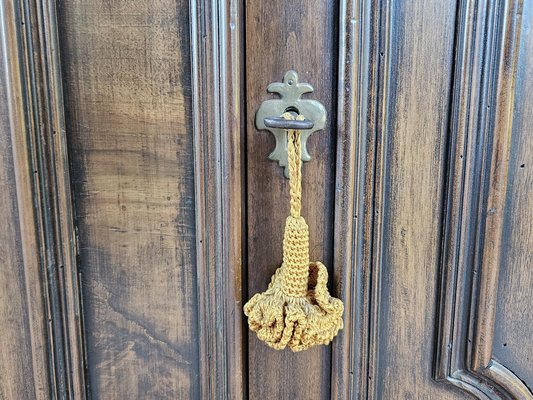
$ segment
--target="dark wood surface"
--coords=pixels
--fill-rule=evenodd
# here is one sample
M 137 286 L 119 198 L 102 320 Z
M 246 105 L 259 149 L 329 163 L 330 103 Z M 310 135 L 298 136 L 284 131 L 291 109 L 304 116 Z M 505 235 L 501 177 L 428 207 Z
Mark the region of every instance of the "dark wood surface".
M 244 246 L 246 221 L 244 204 L 245 188 L 243 168 L 245 158 L 243 121 L 245 115 L 242 105 L 244 77 L 242 51 L 242 5 L 240 1 L 214 2 L 207 0 L 196 0 L 191 3 L 191 44 L 194 135 L 195 210 L 197 231 L 196 238 L 197 257 L 195 266 L 198 285 L 199 336 L 199 382 L 201 399 L 236 399 L 246 397 L 247 372 L 246 347 L 247 330 L 244 324 L 242 309 L 243 303 L 243 287 L 245 283 L 245 251 Z
M 0 167 L 0 217 L 2 221 L 0 232 L 0 317 L 2 321 L 0 340 L 0 374 L 2 378 L 0 385 L 0 399 L 29 399 L 38 394 L 42 396 L 47 393 L 48 387 L 45 370 L 34 371 L 34 367 L 45 369 L 46 360 L 41 359 L 41 366 L 32 359 L 32 341 L 28 316 L 28 309 L 27 290 L 24 276 L 21 272 L 24 265 L 21 242 L 20 222 L 18 210 L 13 152 L 10 134 L 13 127 L 9 118 L 8 105 L 7 101 L 0 101 L 0 108 Z M 9 99 L 7 94 L 6 79 L 0 79 L 0 96 L 2 100 Z M 2 68 L 2 78 L 6 76 L 6 70 Z M 6 54 L 4 47 L 1 54 Z M 35 338 L 40 336 L 34 332 Z
M 83 365 L 83 340 L 76 255 L 76 244 L 72 214 L 71 194 L 64 125 L 62 92 L 55 3 L 26 0 L 19 2 L 1 2 L 0 7 L 0 27 L 2 64 L 1 89 L 2 112 L 1 117 L 2 179 L 1 230 L 2 303 L 2 310 L 5 314 L 1 324 L 1 336 L 7 341 L 0 346 L 1 361 L 0 397 L 26 399 L 69 398 L 85 398 L 85 379 Z
M 439 309 L 437 321 L 437 344 L 435 356 L 435 376 L 469 392 L 477 397 L 500 398 L 532 398 L 530 390 L 519 376 L 494 355 L 494 332 L 497 319 L 498 283 L 505 249 L 502 243 L 505 237 L 505 221 L 509 175 L 513 168 L 509 160 L 513 124 L 517 61 L 522 8 L 520 2 L 508 1 L 489 8 L 484 4 L 461 3 L 458 21 L 458 40 L 450 121 L 449 156 L 446 169 L 445 210 L 443 217 L 443 238 L 442 267 L 439 272 L 440 278 Z
M 455 8 L 446 2 L 435 2 L 430 6 L 423 0 L 401 3 L 392 3 L 386 9 L 382 23 L 387 27 L 382 49 L 388 68 L 383 77 L 385 88 L 379 117 L 374 204 L 375 223 L 373 272 L 376 276 L 371 301 L 376 304 L 372 307 L 370 345 L 372 353 L 368 374 L 369 386 L 368 397 L 378 399 L 409 398 L 460 398 L 464 396 L 434 382 L 431 375 L 431 356 L 434 346 L 434 327 L 437 287 L 436 274 L 438 270 L 443 189 L 442 178 L 446 148 L 454 46 Z
M 455 20 L 455 9 L 446 5 L 428 8 L 424 2 L 366 4 L 366 2 L 342 2 L 341 15 L 342 29 L 339 80 L 339 95 L 335 245 L 336 272 L 347 309 L 347 326 L 334 345 L 332 398 L 461 398 L 460 394 L 433 382 L 426 354 L 433 352 L 433 327 L 424 322 L 434 319 L 436 284 L 434 280 L 438 262 L 439 235 L 430 233 L 440 227 L 442 186 L 440 181 L 446 149 L 447 110 L 450 98 Z
M 533 363 L 533 339 L 531 341 L 533 313 L 533 202 L 530 197 L 533 184 L 533 104 L 530 100 L 533 89 L 533 83 L 530 77 L 533 70 L 533 2 L 525 2 L 522 17 L 522 24 L 516 81 L 516 90 L 514 100 L 514 111 L 509 162 L 509 172 L 501 264 L 497 298 L 493 356 L 516 374 L 531 388 L 533 387 L 533 371 L 530 367 Z
M 531 93 L 533 0 L 412 1 L 402 2 L 350 0 L 320 2 L 316 0 L 262 1 L 161 0 L 145 3 L 128 0 L 60 0 L 56 26 L 54 2 L 2 1 L 0 91 L 0 399 L 95 398 L 228 399 L 532 399 L 533 318 L 531 256 L 532 118 Z M 331 293 L 346 302 L 345 327 L 331 345 L 297 353 L 271 350 L 248 331 L 241 305 L 255 293 L 264 290 L 281 261 L 283 225 L 288 212 L 288 183 L 280 166 L 267 159 L 275 144 L 271 133 L 254 129 L 254 115 L 262 101 L 276 97 L 265 90 L 291 68 L 316 89 L 305 97 L 321 100 L 328 112 L 328 126 L 307 141 L 312 160 L 303 166 L 303 214 L 310 226 L 311 257 L 328 265 Z
M 119 1 L 91 2 L 71 0 L 61 2 L 60 18 L 67 126 L 72 181 L 80 246 L 79 267 L 81 273 L 87 352 L 87 374 L 92 398 L 198 398 L 198 315 L 195 274 L 195 255 L 194 185 L 188 2 L 169 1 L 147 2 Z
M 335 2 L 309 1 L 263 1 L 251 0 L 246 2 L 246 67 L 247 194 L 248 250 L 247 254 L 248 276 L 247 288 L 249 297 L 266 289 L 271 277 L 282 261 L 282 241 L 284 224 L 289 211 L 289 184 L 278 164 L 269 160 L 268 156 L 274 148 L 274 137 L 267 131 L 257 132 L 254 125 L 255 114 L 262 101 L 276 97 L 265 90 L 271 82 L 280 82 L 285 72 L 292 69 L 298 73 L 300 82 L 309 82 L 316 91 L 305 96 L 321 101 L 328 113 L 328 122 L 325 129 L 312 135 L 308 141 L 308 147 L 312 160 L 303 165 L 303 203 L 302 214 L 309 224 L 310 234 L 310 256 L 312 260 L 321 261 L 332 271 L 332 243 L 335 155 L 334 119 L 336 90 L 335 83 L 336 57 L 337 8 Z M 277 352 L 271 350 L 251 332 L 249 338 L 248 382 L 250 399 L 276 398 L 281 399 L 307 398 L 320 399 L 329 398 L 331 347 L 321 347 L 295 354 L 288 350 Z

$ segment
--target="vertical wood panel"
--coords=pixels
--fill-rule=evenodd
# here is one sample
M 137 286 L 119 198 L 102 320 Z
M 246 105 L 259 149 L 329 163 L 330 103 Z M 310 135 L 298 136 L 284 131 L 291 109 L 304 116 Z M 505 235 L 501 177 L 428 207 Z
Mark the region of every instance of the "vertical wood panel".
M 385 94 L 386 98 L 379 124 L 377 149 L 382 155 L 376 166 L 374 257 L 374 272 L 379 278 L 372 287 L 379 292 L 371 301 L 376 305 L 370 309 L 377 319 L 375 327 L 377 343 L 369 348 L 378 354 L 376 370 L 370 370 L 368 378 L 372 383 L 369 398 L 459 398 L 454 391 L 434 383 L 431 376 L 431 364 L 426 356 L 432 352 L 439 249 L 442 185 L 452 70 L 455 21 L 455 7 L 445 2 L 412 1 L 402 3 L 390 2 L 388 32 L 390 40 L 386 49 L 389 61 Z
M 521 2 L 509 0 L 491 2 L 464 1 L 459 4 L 456 61 L 450 120 L 450 132 L 443 220 L 443 246 L 437 329 L 435 376 L 471 393 L 477 397 L 494 399 L 507 398 L 531 399 L 531 394 L 520 378 L 493 356 L 493 335 L 496 312 L 498 277 L 501 265 L 506 202 L 516 69 L 521 19 Z
M 244 5 L 235 0 L 160 0 L 145 4 L 128 0 L 61 0 L 61 37 L 70 163 L 78 228 L 88 364 L 84 371 L 76 251 L 72 220 L 58 57 L 55 39 L 54 1 L 1 2 L 0 116 L 0 265 L 0 319 L 0 399 L 85 398 L 85 371 L 93 398 L 265 399 L 336 398 L 464 398 L 465 392 L 432 380 L 432 353 L 437 355 L 435 375 L 481 398 L 531 398 L 531 342 L 531 224 L 531 114 L 527 95 L 531 90 L 531 4 L 515 0 L 462 0 L 456 3 L 345 0 L 340 2 L 248 0 Z M 311 228 L 311 259 L 324 261 L 330 271 L 330 288 L 346 302 L 345 327 L 333 345 L 297 353 L 273 351 L 244 330 L 241 296 L 264 290 L 281 261 L 283 224 L 288 211 L 288 183 L 280 166 L 266 158 L 275 144 L 270 133 L 255 131 L 254 114 L 263 100 L 274 97 L 265 91 L 270 82 L 279 81 L 287 69 L 296 69 L 328 111 L 328 126 L 308 141 L 312 161 L 303 165 L 304 214 Z M 524 21 L 517 94 L 513 95 L 515 42 L 523 11 Z M 246 73 L 241 74 L 241 32 L 245 28 Z M 509 146 L 513 99 L 515 112 L 510 160 Z M 246 236 L 248 255 L 242 249 Z
M 308 141 L 308 147 L 312 160 L 303 166 L 303 215 L 310 226 L 310 255 L 312 260 L 321 260 L 332 270 L 332 243 L 335 146 L 334 124 L 335 108 L 332 102 L 335 96 L 337 10 L 336 3 L 311 0 L 299 1 L 272 1 L 250 0 L 245 3 L 246 21 L 246 81 L 247 157 L 248 271 L 248 295 L 264 291 L 272 275 L 282 260 L 282 237 L 285 218 L 288 214 L 288 182 L 283 176 L 283 169 L 267 158 L 274 147 L 273 136 L 267 132 L 256 132 L 254 125 L 254 116 L 262 101 L 275 97 L 265 91 L 270 82 L 279 82 L 287 70 L 293 69 L 298 72 L 300 81 L 312 84 L 316 90 L 309 96 L 322 102 L 328 111 L 328 121 L 325 130 L 314 134 Z M 274 398 L 284 399 L 305 398 L 329 398 L 331 347 L 318 347 L 293 355 L 290 350 L 278 351 L 272 350 L 258 340 L 255 334 L 249 334 L 249 394 L 251 399 Z
M 243 150 L 244 137 L 242 103 L 243 74 L 242 69 L 242 32 L 243 28 L 242 5 L 240 1 L 232 0 L 214 2 L 210 0 L 191 0 L 191 43 L 195 162 L 196 214 L 197 278 L 198 288 L 200 371 L 200 399 L 239 399 L 245 397 L 247 379 L 244 316 L 242 310 L 242 294 L 244 282 L 243 230 L 245 225 L 244 202 L 244 190 Z
M 32 368 L 40 367 L 32 358 L 32 344 L 29 327 L 26 290 L 24 279 L 24 262 L 20 243 L 21 233 L 19 227 L 16 186 L 10 132 L 12 127 L 8 118 L 8 98 L 6 84 L 6 72 L 2 64 L 0 83 L 0 119 L 0 216 L 1 220 L 0 229 L 0 316 L 1 323 L 0 337 L 0 399 L 21 399 L 44 398 L 48 393 L 47 381 L 39 382 L 39 374 L 44 375 L 46 380 L 47 371 L 42 369 L 35 371 L 36 377 Z M 1 48 L 2 54 L 5 54 L 5 49 Z
M 7 263 L 2 281 L 7 287 L 2 293 L 1 309 L 7 311 L 2 338 L 10 342 L 2 343 L 3 356 L 1 360 L 2 378 L 0 386 L 0 398 L 85 398 L 83 348 L 80 316 L 77 267 L 75 259 L 76 246 L 73 222 L 62 104 L 63 104 L 58 48 L 55 2 L 26 0 L 18 2 L 5 1 L 0 4 L 0 33 L 2 45 L 2 162 L 2 183 L 5 187 L 2 212 L 10 212 L 1 219 L 9 232 L 2 230 L 2 263 Z
M 159 1 L 155 2 L 66 0 L 61 2 L 62 57 L 67 101 L 67 126 L 80 246 L 80 255 L 88 360 L 88 378 L 93 398 L 198 398 L 198 332 L 195 263 L 193 140 L 191 122 L 191 76 L 189 56 L 189 14 L 187 1 Z
M 517 74 L 511 149 L 509 161 L 509 179 L 503 236 L 501 265 L 494 340 L 494 357 L 520 377 L 529 388 L 533 391 L 533 342 L 530 337 L 533 330 L 533 300 L 531 295 L 533 290 L 533 198 L 533 102 L 530 97 L 533 92 L 533 82 L 530 78 L 533 74 L 533 1 L 524 1 Z
M 346 307 L 346 328 L 334 346 L 332 398 L 461 398 L 457 391 L 435 384 L 431 378 L 431 366 L 426 356 L 432 352 L 440 221 L 441 181 L 443 171 L 454 43 L 455 11 L 451 4 L 377 2 L 370 5 L 364 2 L 344 1 L 341 10 L 341 48 L 339 92 L 339 131 L 335 247 L 335 255 L 346 269 L 337 271 Z
M 387 67 L 389 58 L 387 49 L 389 30 L 389 11 L 386 2 L 374 2 L 370 4 L 364 1 L 347 0 L 341 2 L 339 42 L 338 122 L 337 131 L 338 138 L 335 201 L 335 226 L 334 239 L 335 275 L 345 307 L 345 327 L 333 345 L 332 382 L 332 398 L 366 399 L 373 386 L 371 371 L 375 370 L 376 352 L 376 335 L 375 322 L 378 316 L 375 298 L 379 293 L 375 288 L 375 283 L 379 277 L 379 268 L 374 268 L 375 258 L 372 249 L 374 235 L 379 236 L 379 230 L 373 231 L 374 222 L 379 220 L 379 215 L 374 216 L 375 167 L 381 157 L 376 144 L 378 130 L 385 114 L 382 110 L 387 98 L 384 94 L 388 83 Z

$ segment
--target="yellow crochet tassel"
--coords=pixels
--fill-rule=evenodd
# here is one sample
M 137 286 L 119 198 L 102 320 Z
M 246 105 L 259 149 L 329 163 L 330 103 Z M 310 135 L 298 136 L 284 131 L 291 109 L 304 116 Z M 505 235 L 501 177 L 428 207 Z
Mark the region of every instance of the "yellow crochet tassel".
M 293 351 L 300 351 L 316 345 L 328 345 L 343 326 L 342 316 L 344 308 L 342 301 L 331 296 L 327 288 L 328 273 L 326 268 L 321 262 L 309 262 L 309 237 L 308 226 L 301 214 L 301 154 L 300 131 L 290 130 L 286 133 L 288 137 L 288 155 L 290 182 L 290 215 L 286 220 L 283 244 L 283 264 L 275 273 L 266 291 L 255 295 L 244 305 L 244 312 L 247 317 L 250 329 L 257 333 L 258 338 L 274 349 L 284 349 L 287 345 Z M 289 112 L 282 115 L 286 119 L 295 119 Z M 299 115 L 296 119 L 303 120 L 303 116 Z

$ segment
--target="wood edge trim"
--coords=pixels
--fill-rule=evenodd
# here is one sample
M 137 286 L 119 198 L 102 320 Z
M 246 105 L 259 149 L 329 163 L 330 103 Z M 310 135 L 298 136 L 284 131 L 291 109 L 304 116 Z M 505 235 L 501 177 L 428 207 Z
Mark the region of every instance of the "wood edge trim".
M 445 381 L 469 393 L 475 397 L 481 399 L 497 400 L 502 398 L 507 400 L 528 400 L 532 399 L 530 389 L 511 371 L 499 363 L 495 360 L 491 360 L 490 364 L 486 369 L 482 376 L 467 370 L 459 369 L 443 379 Z M 498 380 L 498 385 L 494 385 L 494 380 Z
M 47 67 L 47 74 L 44 78 L 48 88 L 47 106 L 50 117 L 50 134 L 53 138 L 52 160 L 54 164 L 53 173 L 55 204 L 57 238 L 61 249 L 62 262 L 59 268 L 63 267 L 63 276 L 64 286 L 62 290 L 64 294 L 63 305 L 67 321 L 66 328 L 66 355 L 68 363 L 69 387 L 69 392 L 75 399 L 84 399 L 89 396 L 88 391 L 86 373 L 86 352 L 83 319 L 82 290 L 80 272 L 77 262 L 78 258 L 78 245 L 70 179 L 70 174 L 64 108 L 57 10 L 56 2 L 52 1 L 35 2 L 36 6 L 41 4 L 43 27 L 41 33 L 42 41 L 46 43 L 43 61 Z
M 497 68 L 496 85 L 494 96 L 495 102 L 494 121 L 492 126 L 493 138 L 488 187 L 487 203 L 484 218 L 485 223 L 481 261 L 478 303 L 476 309 L 476 321 L 475 325 L 471 368 L 475 370 L 486 367 L 492 362 L 493 336 L 496 312 L 496 294 L 498 290 L 498 280 L 501 262 L 501 242 L 505 216 L 504 217 L 508 175 L 508 164 L 512 131 L 513 111 L 516 73 L 520 40 L 521 12 L 522 7 L 521 0 L 510 0 L 503 2 L 502 29 L 499 46 L 499 56 Z
M 436 338 L 434 378 L 439 381 L 446 381 L 480 398 L 500 399 L 505 398 L 533 399 L 533 395 L 521 380 L 509 370 L 492 359 L 493 335 L 501 253 L 501 240 L 503 224 L 507 175 L 507 162 L 509 153 L 514 95 L 515 74 L 517 65 L 522 1 L 518 0 L 495 1 L 490 9 L 492 13 L 501 6 L 502 20 L 484 12 L 489 9 L 486 3 L 464 0 L 461 5 L 462 16 L 458 52 L 454 93 L 455 110 L 451 122 L 452 135 L 447 181 L 446 210 L 441 268 L 440 292 Z M 484 191 L 482 183 L 478 183 L 479 188 L 469 187 L 476 182 L 466 178 L 469 168 L 461 163 L 460 159 L 474 158 L 472 144 L 483 135 L 494 138 L 490 152 L 485 151 L 479 160 L 467 161 L 472 165 L 478 163 L 484 168 L 489 186 Z M 460 329 L 457 293 L 464 290 L 458 277 L 465 268 L 470 268 L 473 279 L 470 302 L 472 308 L 467 329 Z M 469 235 L 480 235 L 484 238 L 478 259 L 469 260 L 460 245 Z M 480 68 L 481 60 L 485 57 L 489 58 L 492 51 L 496 51 L 497 57 L 486 69 L 492 72 L 484 82 L 476 69 Z M 477 200 L 479 210 L 476 225 L 469 228 L 465 215 Z M 466 343 L 466 353 L 460 352 L 460 342 Z M 477 265 L 480 277 L 476 282 L 475 271 Z M 474 36 L 467 33 L 475 30 L 479 33 Z M 482 210 L 485 196 L 487 210 Z M 489 103 L 493 108 L 491 112 L 486 110 Z M 489 43 L 480 43 L 489 36 Z M 473 86 L 475 90 L 467 90 L 466 86 Z M 484 130 L 492 133 L 484 135 Z M 475 16 L 481 20 L 474 21 Z
M 458 369 L 448 376 L 442 379 L 442 381 L 452 385 L 465 392 L 469 393 L 474 397 L 479 399 L 496 400 L 501 399 L 500 393 L 496 392 L 493 387 L 486 381 L 466 370 L 462 369 Z
M 484 400 L 491 400 L 494 398 L 481 389 L 486 389 L 486 387 L 480 387 L 479 383 L 479 379 L 473 377 L 467 372 L 463 370 L 459 370 L 449 376 L 444 377 L 441 381 L 443 381 L 456 387 L 462 391 L 466 392 L 470 394 L 476 398 Z
M 476 68 L 481 54 L 476 46 L 484 29 L 483 14 L 479 15 L 471 9 L 475 2 L 468 0 L 462 0 L 458 5 L 456 23 L 454 80 L 452 84 L 452 101 L 449 128 L 451 132 L 448 144 L 448 161 L 444 165 L 446 172 L 444 178 L 442 241 L 441 248 L 439 274 L 439 294 L 437 298 L 436 344 L 434 352 L 434 379 L 445 380 L 451 376 L 452 350 L 454 342 L 454 321 L 458 284 L 457 279 L 461 254 L 460 243 L 463 238 L 462 213 L 465 206 L 466 172 L 473 161 L 467 158 L 468 140 L 474 127 L 469 118 L 472 108 L 477 108 L 475 104 L 478 100 L 476 90 L 467 90 L 472 86 L 479 89 L 480 83 Z
M 375 217 L 374 208 L 381 209 L 383 205 L 383 186 L 386 163 L 384 156 L 387 146 L 382 132 L 387 123 L 388 80 L 391 6 L 388 2 L 369 3 L 359 0 L 343 0 L 339 6 L 339 37 L 337 143 L 337 166 L 336 178 L 334 240 L 334 282 L 345 305 L 345 328 L 333 342 L 332 357 L 331 398 L 374 398 L 377 367 L 378 328 L 380 296 L 379 292 L 381 253 L 381 214 Z
M 504 393 L 512 399 L 523 400 L 533 400 L 533 395 L 530 388 L 514 373 L 496 360 L 492 359 L 487 368 L 484 369 L 483 374 L 486 377 L 492 382 L 497 382 L 499 387 L 503 389 Z
M 48 340 L 45 311 L 44 289 L 42 284 L 39 254 L 39 244 L 35 224 L 36 218 L 33 203 L 33 192 L 31 171 L 29 167 L 31 158 L 28 146 L 26 133 L 28 129 L 24 109 L 24 90 L 22 84 L 22 73 L 24 66 L 24 60 L 20 58 L 20 52 L 21 40 L 19 30 L 20 12 L 13 2 L 0 2 L 0 25 L 3 44 L 3 56 L 6 72 L 5 76 L 11 140 L 13 151 L 13 157 L 19 224 L 20 228 L 24 283 L 28 313 L 28 324 L 30 331 L 32 370 L 32 378 L 36 399 L 46 399 L 52 391 L 49 369 Z
M 332 344 L 331 399 L 351 398 L 354 387 L 352 365 L 355 359 L 361 359 L 359 330 L 354 314 L 361 316 L 357 311 L 356 270 L 356 239 L 359 222 L 357 218 L 356 192 L 357 180 L 354 161 L 357 157 L 356 134 L 356 118 L 350 110 L 356 110 L 356 99 L 359 94 L 358 76 L 360 36 L 360 29 L 353 21 L 358 19 L 357 1 L 346 0 L 339 2 L 339 49 L 338 76 L 337 157 L 336 186 L 334 214 L 334 286 L 338 288 L 337 293 L 344 303 L 344 327 Z
M 242 308 L 244 274 L 243 249 L 244 204 L 243 155 L 242 151 L 244 138 L 241 91 L 243 78 L 242 69 L 242 3 L 235 0 L 215 2 L 208 0 L 189 0 L 191 37 L 191 61 L 193 104 L 194 159 L 196 227 L 197 282 L 199 313 L 200 361 L 200 396 L 205 399 L 244 398 L 246 385 L 243 372 L 246 359 L 244 327 Z
M 63 396 L 86 399 L 85 370 L 85 355 L 75 233 L 65 128 L 56 8 L 54 1 L 23 0 L 16 9 L 13 3 L 3 2 L 2 17 L 4 49 L 11 56 L 6 58 L 8 96 L 19 218 L 21 222 L 21 240 L 33 352 L 34 372 L 40 371 L 40 377 L 35 383 L 36 397 Z

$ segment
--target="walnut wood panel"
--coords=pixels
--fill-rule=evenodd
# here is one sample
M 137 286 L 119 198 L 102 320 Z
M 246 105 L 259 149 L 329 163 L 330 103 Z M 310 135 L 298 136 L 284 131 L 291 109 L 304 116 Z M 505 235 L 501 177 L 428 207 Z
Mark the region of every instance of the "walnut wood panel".
M 533 330 L 533 300 L 531 295 L 533 290 L 533 233 L 532 229 L 533 213 L 533 202 L 532 198 L 533 182 L 533 105 L 530 95 L 533 91 L 533 83 L 530 78 L 533 74 L 533 2 L 527 0 L 523 5 L 521 33 L 517 69 L 510 154 L 508 165 L 508 183 L 502 246 L 493 349 L 494 357 L 520 378 L 531 390 L 533 386 L 533 342 L 530 337 Z
M 465 397 L 458 392 L 433 381 L 429 356 L 433 350 L 433 344 L 440 242 L 439 235 L 442 211 L 443 178 L 448 122 L 447 114 L 451 98 L 451 90 L 456 6 L 446 2 L 412 1 L 408 2 L 383 2 L 381 13 L 382 36 L 379 42 L 380 62 L 384 64 L 379 81 L 379 96 L 375 121 L 375 164 L 373 207 L 365 211 L 373 213 L 372 250 L 370 277 L 367 281 L 370 286 L 368 297 L 368 371 L 363 371 L 368 398 L 386 399 L 401 398 L 440 398 L 447 399 Z
M 11 399 L 85 398 L 84 371 L 77 270 L 75 259 L 76 245 L 73 224 L 68 167 L 62 106 L 63 102 L 58 54 L 57 20 L 54 2 L 26 1 L 15 2 L 5 1 L 0 4 L 0 32 L 2 47 L 2 69 L 1 158 L 0 163 L 2 195 L 0 234 L 2 271 L 0 305 L 2 315 L 0 353 L 0 398 Z
M 189 37 L 189 10 L 187 1 L 159 1 L 155 2 L 66 0 L 61 2 L 60 22 L 70 162 L 80 246 L 79 265 L 82 283 L 88 366 L 87 375 L 92 398 L 199 398 L 198 317 L 195 258 L 194 164 Z
M 146 4 L 129 0 L 61 0 L 58 37 L 55 1 L 0 2 L 0 307 L 0 399 L 86 398 L 281 399 L 374 399 L 433 398 L 532 399 L 531 286 L 531 165 L 533 112 L 530 102 L 533 45 L 531 40 L 532 2 L 528 0 L 392 1 L 160 0 Z M 247 330 L 241 304 L 266 286 L 281 261 L 282 226 L 288 211 L 288 183 L 281 168 L 267 158 L 275 143 L 270 133 L 255 131 L 254 114 L 262 101 L 276 96 L 266 93 L 268 83 L 280 80 L 287 69 L 295 69 L 316 91 L 308 96 L 319 100 L 328 108 L 328 127 L 308 140 L 312 161 L 303 165 L 304 214 L 311 228 L 311 257 L 329 266 L 331 292 L 345 301 L 345 327 L 331 345 L 295 354 L 268 348 Z
M 470 2 L 466 1 L 459 4 L 456 67 L 451 115 L 448 169 L 446 184 L 440 300 L 437 327 L 436 365 L 435 374 L 437 379 L 445 379 L 479 398 L 500 399 L 532 399 L 532 394 L 521 379 L 493 356 L 493 337 L 502 253 L 502 240 L 506 210 L 506 194 L 508 190 L 509 160 L 513 121 L 516 69 L 522 8 L 521 1 Z
M 265 91 L 269 83 L 280 81 L 286 71 L 292 69 L 298 72 L 300 81 L 312 84 L 316 90 L 309 96 L 322 102 L 328 111 L 328 122 L 324 131 L 316 133 L 307 141 L 312 160 L 303 166 L 303 214 L 310 227 L 310 255 L 312 260 L 322 260 L 332 272 L 332 244 L 335 147 L 335 106 L 333 100 L 336 95 L 336 51 L 337 12 L 336 2 L 309 0 L 272 1 L 250 0 L 245 2 L 246 83 L 247 165 L 248 296 L 265 289 L 272 275 L 282 260 L 282 238 L 285 219 L 289 211 L 288 203 L 289 193 L 288 181 L 283 177 L 283 169 L 267 158 L 275 146 L 271 133 L 255 131 L 254 116 L 262 101 L 275 97 Z M 251 399 L 272 398 L 286 399 L 303 398 L 329 398 L 331 347 L 318 347 L 296 354 L 286 351 L 274 351 L 259 341 L 255 334 L 249 334 L 249 395 Z

